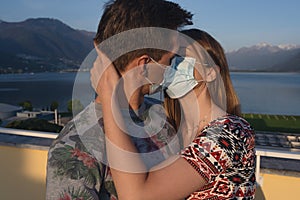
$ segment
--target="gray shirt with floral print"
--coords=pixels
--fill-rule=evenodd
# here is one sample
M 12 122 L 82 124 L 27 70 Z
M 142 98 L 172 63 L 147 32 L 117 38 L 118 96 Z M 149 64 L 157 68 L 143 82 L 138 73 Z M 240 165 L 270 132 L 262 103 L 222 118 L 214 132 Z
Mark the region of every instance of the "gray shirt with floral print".
M 101 105 L 93 102 L 80 113 L 71 120 L 63 129 L 57 138 L 50 147 L 48 154 L 46 199 L 49 200 L 87 200 L 96 200 L 117 199 L 117 195 L 106 159 L 105 146 L 105 137 L 103 131 L 103 122 Z M 132 140 L 141 154 L 141 157 L 148 168 L 158 164 L 170 156 L 176 154 L 180 151 L 180 144 L 174 128 L 166 119 L 163 109 L 158 101 L 150 98 L 145 98 L 144 102 L 137 111 L 124 112 L 125 120 L 127 127 L 131 135 Z

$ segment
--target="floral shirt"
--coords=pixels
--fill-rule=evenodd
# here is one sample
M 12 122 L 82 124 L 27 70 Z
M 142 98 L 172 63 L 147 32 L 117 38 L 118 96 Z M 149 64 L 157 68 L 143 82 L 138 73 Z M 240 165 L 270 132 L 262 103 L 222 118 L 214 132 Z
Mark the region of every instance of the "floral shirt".
M 46 200 L 98 200 L 117 199 L 117 195 L 111 175 L 110 170 L 107 164 L 105 149 L 105 140 L 103 130 L 102 106 L 93 102 L 88 106 L 64 127 L 58 137 L 51 146 L 48 153 Z M 159 102 L 149 98 L 145 98 L 145 100 L 138 111 L 132 111 L 124 115 L 127 128 L 133 136 L 131 138 L 140 153 L 146 153 L 141 156 L 147 167 L 150 168 L 164 160 L 169 156 L 176 154 L 180 151 L 180 145 L 174 128 L 166 119 L 164 111 Z M 137 125 L 144 129 L 136 129 Z M 154 152 L 148 156 L 147 152 Z
M 249 124 L 243 119 L 239 117 L 231 115 L 227 115 L 212 122 L 203 130 L 185 150 L 183 150 L 181 156 L 208 182 L 205 186 L 190 195 L 187 199 L 204 199 L 208 200 L 237 199 L 241 199 L 245 200 L 254 199 L 255 189 L 255 149 L 254 151 L 255 138 L 254 131 Z

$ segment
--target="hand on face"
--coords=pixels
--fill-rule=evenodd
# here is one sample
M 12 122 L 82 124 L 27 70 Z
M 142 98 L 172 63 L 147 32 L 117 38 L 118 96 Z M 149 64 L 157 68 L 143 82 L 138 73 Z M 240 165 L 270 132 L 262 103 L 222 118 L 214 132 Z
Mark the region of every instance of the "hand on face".
M 91 76 L 90 78 L 93 89 L 94 89 L 101 99 L 106 96 L 111 96 L 113 92 L 113 91 L 117 84 L 120 78 L 113 64 L 110 60 L 104 53 L 99 50 L 97 46 L 95 48 L 98 54 L 97 58 L 94 63 L 92 68 L 90 71 Z

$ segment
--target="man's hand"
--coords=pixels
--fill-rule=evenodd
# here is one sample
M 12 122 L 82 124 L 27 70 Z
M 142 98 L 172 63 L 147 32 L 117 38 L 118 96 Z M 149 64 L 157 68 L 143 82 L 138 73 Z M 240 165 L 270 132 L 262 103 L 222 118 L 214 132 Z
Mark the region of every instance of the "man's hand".
M 90 78 L 92 86 L 96 92 L 100 97 L 101 100 L 103 97 L 108 95 L 111 96 L 120 78 L 113 64 L 107 56 L 96 46 L 95 47 L 98 55 L 96 60 L 95 61 L 91 70 L 90 69 L 91 78 Z

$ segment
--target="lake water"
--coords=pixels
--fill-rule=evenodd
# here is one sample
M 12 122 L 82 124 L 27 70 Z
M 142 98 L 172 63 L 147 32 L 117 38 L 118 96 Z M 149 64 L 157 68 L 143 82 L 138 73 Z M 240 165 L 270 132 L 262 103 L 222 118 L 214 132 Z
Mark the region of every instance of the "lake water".
M 242 112 L 247 113 L 284 114 L 291 115 L 300 115 L 300 73 L 231 73 L 233 84 L 240 99 L 242 107 Z
M 74 97 L 81 100 L 84 105 L 87 105 L 94 97 L 93 89 L 89 86 L 90 81 L 88 72 L 81 72 L 79 73 L 49 73 L 27 74 L 0 74 L 0 103 L 6 103 L 16 105 L 20 102 L 27 100 L 31 101 L 34 107 L 39 108 L 47 108 L 54 101 L 59 101 L 59 110 L 66 110 L 68 102 L 72 97 L 74 82 L 76 77 Z M 241 102 L 242 108 L 242 112 L 247 113 L 277 114 L 300 115 L 300 73 L 242 73 L 232 72 L 231 75 L 233 83 Z

